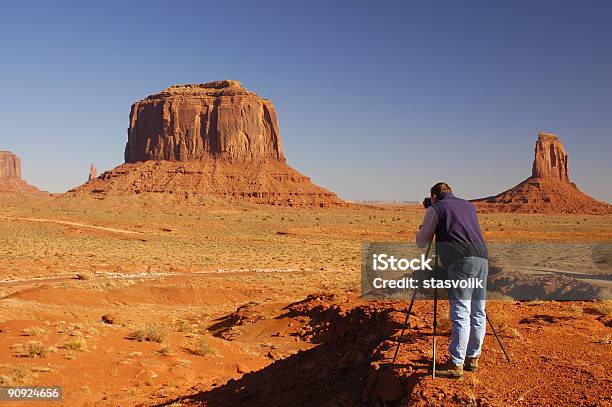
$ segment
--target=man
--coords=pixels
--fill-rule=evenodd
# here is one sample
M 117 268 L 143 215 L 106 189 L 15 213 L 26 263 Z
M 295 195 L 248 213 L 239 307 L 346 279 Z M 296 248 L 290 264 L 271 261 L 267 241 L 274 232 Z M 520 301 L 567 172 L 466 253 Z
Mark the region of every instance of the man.
M 449 185 L 442 182 L 434 185 L 430 192 L 431 205 L 427 208 L 422 226 L 417 233 L 416 240 L 419 247 L 424 247 L 436 237 L 436 251 L 443 268 L 447 270 L 449 280 L 481 281 L 482 288 L 476 287 L 449 289 L 450 317 L 452 324 L 451 341 L 449 347 L 450 359 L 436 370 L 437 376 L 451 378 L 462 378 L 464 370 L 475 372 L 478 368 L 478 361 L 486 329 L 485 296 L 488 271 L 488 251 L 481 232 L 474 205 L 467 201 L 454 196 Z

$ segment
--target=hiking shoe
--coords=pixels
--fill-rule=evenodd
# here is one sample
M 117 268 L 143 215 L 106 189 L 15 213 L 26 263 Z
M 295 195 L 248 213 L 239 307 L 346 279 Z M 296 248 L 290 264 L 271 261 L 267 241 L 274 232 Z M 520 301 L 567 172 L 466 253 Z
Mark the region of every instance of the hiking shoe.
M 478 357 L 467 357 L 465 358 L 464 369 L 465 371 L 476 372 L 478 369 Z
M 436 366 L 436 377 L 456 379 L 462 378 L 464 374 L 464 370 L 463 365 L 456 365 L 449 360 L 443 365 Z M 430 371 L 431 373 L 431 366 Z

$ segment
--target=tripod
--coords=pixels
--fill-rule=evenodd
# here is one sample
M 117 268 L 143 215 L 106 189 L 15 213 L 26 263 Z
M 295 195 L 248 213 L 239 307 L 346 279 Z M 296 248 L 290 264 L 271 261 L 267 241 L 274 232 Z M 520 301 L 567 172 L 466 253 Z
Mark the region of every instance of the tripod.
M 437 321 L 437 312 L 438 292 L 438 288 L 434 286 L 434 311 L 432 355 L 432 378 L 435 379 L 436 375 L 436 357 Z M 414 290 L 401 332 L 394 355 L 392 363 L 394 365 L 397 357 L 406 328 L 407 328 L 411 312 L 417 295 L 420 288 L 413 289 Z M 486 319 L 508 363 L 512 363 L 502 343 L 488 314 L 486 314 Z M 437 252 L 434 261 L 434 276 L 437 277 L 438 269 L 438 259 Z M 427 247 L 425 257 L 429 258 L 431 246 L 433 242 L 430 242 Z

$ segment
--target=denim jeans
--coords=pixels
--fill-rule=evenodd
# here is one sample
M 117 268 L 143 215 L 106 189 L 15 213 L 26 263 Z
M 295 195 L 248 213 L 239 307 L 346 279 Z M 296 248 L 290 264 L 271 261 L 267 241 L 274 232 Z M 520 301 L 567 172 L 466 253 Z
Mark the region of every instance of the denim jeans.
M 478 257 L 466 257 L 455 262 L 448 268 L 448 279 L 453 280 L 465 280 L 472 278 L 482 279 L 485 289 L 449 289 L 450 319 L 452 324 L 451 341 L 449 347 L 449 351 L 452 363 L 459 365 L 463 364 L 466 357 L 476 357 L 480 355 L 486 329 L 486 315 L 485 311 L 486 291 L 486 283 L 488 272 L 488 260 Z

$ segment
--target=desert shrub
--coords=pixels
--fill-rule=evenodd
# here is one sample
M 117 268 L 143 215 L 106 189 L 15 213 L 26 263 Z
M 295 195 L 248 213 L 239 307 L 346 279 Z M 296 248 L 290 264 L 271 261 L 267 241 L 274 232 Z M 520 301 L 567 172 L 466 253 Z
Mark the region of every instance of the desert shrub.
M 216 349 L 212 348 L 209 343 L 207 336 L 201 336 L 195 343 L 190 350 L 192 354 L 200 356 L 213 355 L 217 354 Z
M 191 324 L 187 321 L 182 319 L 178 319 L 173 322 L 174 328 L 177 332 L 190 332 L 191 330 Z
M 169 356 L 173 354 L 173 353 L 170 346 L 166 345 L 162 346 L 161 346 L 157 353 L 164 356 Z
M 604 336 L 598 339 L 594 340 L 594 342 L 600 344 L 604 345 L 608 345 L 612 344 L 612 336 L 609 334 L 605 334 Z
M 28 357 L 37 358 L 45 358 L 48 354 L 48 349 L 41 342 L 35 341 L 30 341 L 27 345 L 27 355 Z
M 162 326 L 154 325 L 146 325 L 146 326 L 135 331 L 133 335 L 135 340 L 139 342 L 148 341 L 159 343 L 163 342 L 168 335 L 168 330 Z
M 135 340 L 139 341 L 137 342 L 142 342 L 146 340 L 146 332 L 144 328 L 143 328 L 136 330 L 133 335 Z
M 32 375 L 29 369 L 23 366 L 17 366 L 11 370 L 10 374 L 4 375 L 0 375 L 0 385 L 5 386 L 14 386 L 23 384 L 27 383 L 30 379 Z
M 87 345 L 86 341 L 84 338 L 80 337 L 74 337 L 64 344 L 63 347 L 66 349 L 83 351 L 86 349 Z
M 583 309 L 579 306 L 575 304 L 572 304 L 570 307 L 571 312 L 575 314 L 581 314 L 583 311 Z
M 511 326 L 505 321 L 502 320 L 498 325 L 496 328 L 496 330 L 499 336 L 507 337 L 512 338 L 517 338 L 521 337 L 520 332 L 515 328 Z
M 24 329 L 22 332 L 24 336 L 37 336 L 45 334 L 46 331 L 43 328 L 34 326 Z
M 602 301 L 600 302 L 595 302 L 587 307 L 584 308 L 584 311 L 589 313 L 594 314 L 600 315 L 606 317 L 612 316 L 612 301 Z

